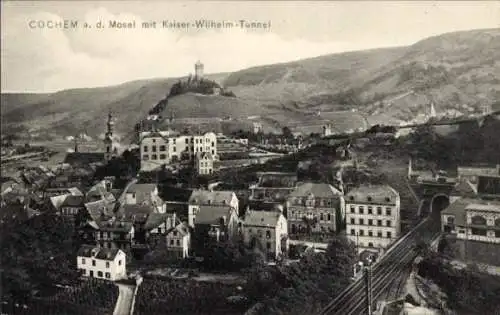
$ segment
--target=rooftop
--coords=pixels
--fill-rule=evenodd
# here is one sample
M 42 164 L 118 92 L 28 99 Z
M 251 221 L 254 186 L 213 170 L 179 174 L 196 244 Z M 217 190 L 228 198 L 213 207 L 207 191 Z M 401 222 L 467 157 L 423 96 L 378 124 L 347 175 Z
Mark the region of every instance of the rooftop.
M 282 216 L 281 212 L 275 211 L 257 211 L 251 210 L 246 212 L 244 220 L 244 225 L 252 226 L 269 227 L 276 227 L 278 223 L 280 216 Z
M 346 196 L 346 202 L 351 203 L 376 204 L 383 204 L 394 205 L 399 198 L 399 193 L 393 188 L 387 185 L 364 185 L 353 189 Z
M 72 165 L 86 165 L 94 163 L 104 163 L 105 159 L 104 153 L 102 152 L 72 152 L 67 154 L 63 162 Z
M 500 211 L 500 202 L 493 202 L 480 199 L 468 198 L 463 198 L 457 200 L 449 205 L 447 208 L 441 211 L 441 215 L 455 215 L 455 224 L 459 226 L 466 226 L 466 212 L 475 210 L 480 211 L 491 211 L 492 208 L 496 212 Z
M 82 245 L 78 251 L 77 256 L 80 257 L 85 257 L 94 258 L 102 260 L 109 260 L 111 261 L 115 259 L 117 254 L 122 250 L 116 249 L 101 248 L 88 245 Z
M 229 220 L 232 210 L 230 206 L 225 206 L 221 205 L 217 206 L 213 206 L 201 205 L 200 210 L 196 217 L 195 222 L 197 224 L 219 224 L 221 218 L 225 217 Z
M 233 197 L 234 191 L 220 191 L 198 190 L 193 190 L 189 199 L 189 204 L 208 205 L 229 205 Z
M 308 196 L 312 194 L 315 198 L 332 198 L 343 194 L 340 191 L 331 185 L 324 183 L 303 183 L 298 186 L 288 197 L 301 197 Z

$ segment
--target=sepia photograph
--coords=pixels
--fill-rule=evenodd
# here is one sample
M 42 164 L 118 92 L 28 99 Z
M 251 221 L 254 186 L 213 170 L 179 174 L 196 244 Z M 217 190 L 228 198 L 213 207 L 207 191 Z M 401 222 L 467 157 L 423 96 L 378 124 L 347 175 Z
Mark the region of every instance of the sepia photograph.
M 500 315 L 500 1 L 176 1 L 47 1 L 1 0 L 1 78 L 0 315 Z

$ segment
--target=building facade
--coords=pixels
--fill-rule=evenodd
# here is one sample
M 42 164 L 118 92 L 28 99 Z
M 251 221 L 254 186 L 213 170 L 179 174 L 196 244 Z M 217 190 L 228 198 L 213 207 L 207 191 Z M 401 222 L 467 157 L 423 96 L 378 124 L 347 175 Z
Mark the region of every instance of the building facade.
M 120 221 L 114 219 L 98 223 L 99 229 L 94 232 L 94 239 L 96 240 L 98 247 L 110 249 L 116 249 L 129 250 L 132 246 L 134 239 L 134 226 L 132 222 Z
M 142 132 L 140 136 L 140 145 L 141 171 L 149 171 L 160 168 L 162 165 L 166 165 L 183 160 L 194 160 L 198 152 L 210 153 L 217 160 L 217 138 L 215 133 L 211 132 L 199 135 L 182 135 L 167 131 L 154 131 L 152 132 Z
M 296 188 L 290 195 L 287 201 L 287 218 L 291 237 L 298 234 L 321 233 L 334 233 L 342 228 L 345 221 L 345 202 L 342 192 L 329 184 L 319 183 L 303 183 Z
M 500 244 L 500 202 L 496 201 L 489 201 L 478 199 L 463 198 L 451 203 L 449 207 L 441 212 L 442 232 L 455 235 L 458 239 Z
M 277 211 L 256 211 L 250 210 L 246 212 L 244 220 L 242 223 L 242 230 L 243 240 L 246 245 L 252 247 L 256 247 L 262 251 L 268 259 L 275 259 L 284 254 L 288 251 L 288 235 L 287 220 L 281 212 Z
M 384 185 L 379 185 L 375 186 L 363 186 L 353 189 L 345 197 L 346 207 L 346 229 L 348 238 L 356 244 L 359 253 L 367 249 L 381 253 L 399 237 L 400 231 L 400 197 L 398 192 L 390 186 Z
M 122 279 L 126 277 L 126 256 L 124 252 L 118 249 L 108 249 L 95 247 L 87 245 L 83 245 L 79 250 L 77 254 L 77 267 L 83 276 L 91 278 L 96 278 L 110 281 L 114 281 Z
M 211 154 L 210 152 L 198 152 L 196 155 L 195 165 L 196 169 L 198 175 L 209 175 L 213 173 L 214 171 L 214 164 L 215 160 Z
M 125 197 L 125 205 L 148 205 L 152 206 L 155 210 L 155 212 L 162 213 L 166 213 L 166 203 L 159 197 L 159 193 L 158 188 L 156 184 L 141 184 L 135 183 L 128 188 Z
M 180 223 L 174 228 L 169 231 L 166 235 L 166 242 L 167 250 L 172 253 L 174 257 L 181 258 L 183 259 L 189 257 L 190 241 L 190 233 L 189 229 L 185 223 Z

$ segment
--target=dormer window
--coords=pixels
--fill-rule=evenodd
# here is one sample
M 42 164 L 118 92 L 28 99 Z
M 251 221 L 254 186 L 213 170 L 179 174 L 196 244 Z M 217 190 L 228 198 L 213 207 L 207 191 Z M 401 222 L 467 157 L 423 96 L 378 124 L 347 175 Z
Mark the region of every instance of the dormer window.
M 349 198 L 352 202 L 354 199 L 354 197 L 353 196 L 349 196 Z
M 386 197 L 385 200 L 386 202 L 390 202 L 390 198 L 388 197 Z
M 370 196 L 367 197 L 368 202 L 371 202 L 372 201 L 372 197 Z

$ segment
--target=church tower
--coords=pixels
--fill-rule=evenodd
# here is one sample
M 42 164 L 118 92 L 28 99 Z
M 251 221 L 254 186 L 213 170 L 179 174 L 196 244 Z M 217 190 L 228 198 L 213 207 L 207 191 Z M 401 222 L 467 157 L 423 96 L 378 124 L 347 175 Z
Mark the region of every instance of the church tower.
M 435 111 L 434 103 L 431 103 L 430 113 L 430 117 L 433 118 L 437 117 L 436 116 L 436 109 Z
M 111 110 L 108 115 L 107 126 L 107 131 L 105 134 L 104 140 L 105 150 L 105 160 L 108 161 L 113 157 L 116 155 L 117 151 L 115 144 L 114 146 L 113 134 L 114 124 L 112 115 Z
M 198 80 L 202 79 L 204 74 L 204 65 L 198 60 L 196 64 L 195 65 L 195 79 Z

